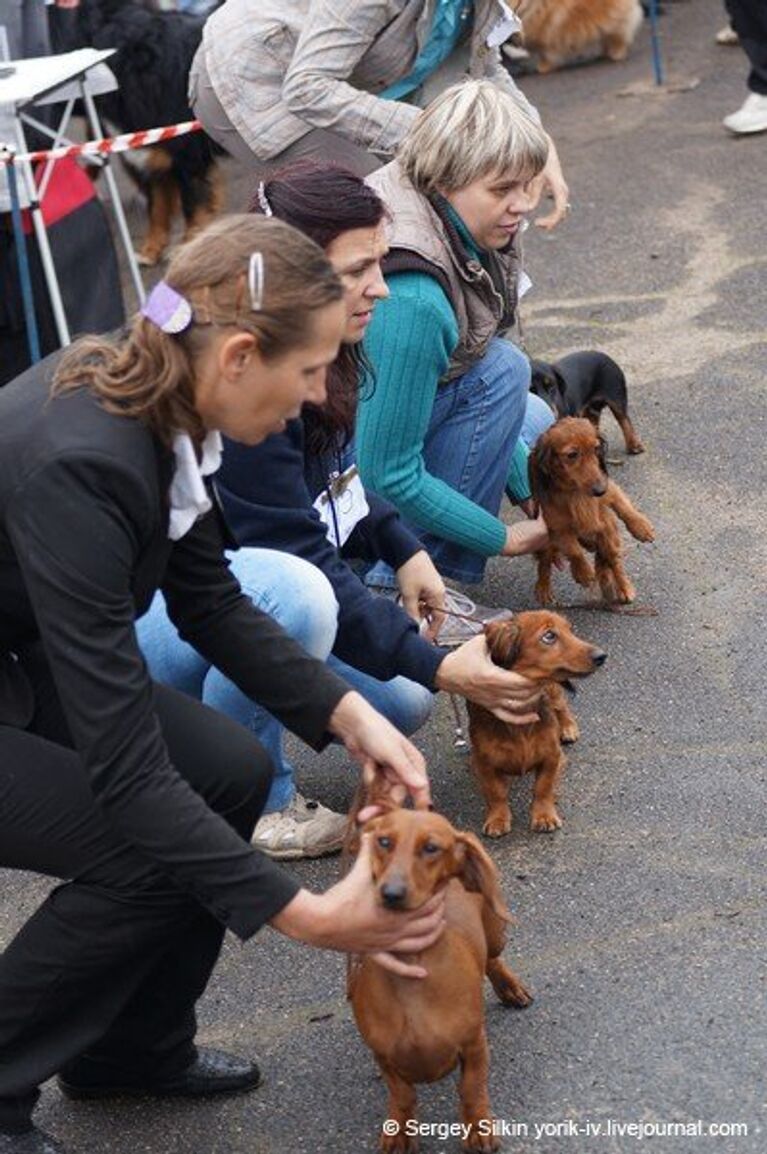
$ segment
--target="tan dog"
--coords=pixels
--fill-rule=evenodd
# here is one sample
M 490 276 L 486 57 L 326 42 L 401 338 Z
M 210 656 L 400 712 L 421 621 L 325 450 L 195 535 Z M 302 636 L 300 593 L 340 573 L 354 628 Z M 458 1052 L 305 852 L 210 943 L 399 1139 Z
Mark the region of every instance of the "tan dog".
M 538 72 L 545 73 L 576 57 L 596 54 L 605 56 L 614 61 L 624 60 L 644 17 L 639 0 L 522 0 L 516 7 L 523 24 L 524 46 L 538 57 Z
M 505 942 L 505 923 L 512 920 L 501 895 L 497 870 L 474 834 L 456 831 L 444 817 L 425 811 L 393 809 L 369 821 L 363 829 L 372 835 L 373 878 L 381 904 L 391 909 L 417 909 L 435 893 L 446 886 L 446 929 L 438 941 L 417 957 L 429 975 L 419 980 L 401 977 L 383 969 L 369 957 L 356 958 L 350 970 L 349 995 L 360 1032 L 376 1058 L 389 1090 L 388 1119 L 397 1125 L 395 1134 L 382 1134 L 380 1149 L 388 1154 L 412 1154 L 417 1150 L 415 1085 L 442 1079 L 460 1063 L 460 1093 L 464 1148 L 485 1154 L 499 1149 L 499 1139 L 493 1133 L 487 1085 L 489 1055 L 484 1021 L 483 976 L 487 974 L 501 1002 L 523 1008 L 533 1000 L 521 981 L 499 958 Z
M 552 831 L 563 824 L 556 807 L 557 790 L 566 761 L 560 742 L 574 742 L 579 734 L 577 722 L 567 703 L 561 684 L 571 678 L 588 676 L 607 659 L 605 652 L 575 636 L 567 620 L 559 614 L 540 610 L 519 613 L 509 620 L 491 622 L 484 628 L 492 660 L 501 667 L 511 669 L 542 685 L 543 693 L 538 709 L 539 720 L 523 726 L 507 724 L 482 707 L 467 701 L 472 767 L 488 809 L 482 831 L 489 837 L 500 837 L 510 832 L 513 819 L 508 799 L 511 776 L 534 772 L 535 778 L 530 825 L 534 831 Z
M 607 476 L 604 440 L 588 419 L 567 417 L 558 421 L 542 434 L 529 458 L 531 488 L 548 527 L 550 546 L 538 555 L 538 577 L 535 593 L 540 604 L 552 603 L 551 573 L 555 556 L 564 555 L 569 561 L 573 578 L 584 587 L 598 582 L 605 601 L 630 602 L 635 598 L 635 590 L 624 569 L 618 517 L 637 540 L 646 542 L 654 540 L 653 526 L 647 518 L 638 512 L 624 492 Z M 593 568 L 584 550 L 596 554 Z

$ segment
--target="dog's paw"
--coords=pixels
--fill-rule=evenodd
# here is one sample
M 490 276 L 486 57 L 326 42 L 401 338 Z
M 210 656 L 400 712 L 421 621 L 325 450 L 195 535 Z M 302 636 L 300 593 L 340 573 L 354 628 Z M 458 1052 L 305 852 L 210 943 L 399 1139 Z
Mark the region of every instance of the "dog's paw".
M 155 267 L 163 262 L 166 250 L 164 245 L 160 246 L 155 244 L 145 243 L 135 253 L 137 264 L 142 267 Z
M 560 740 L 562 744 L 568 745 L 577 742 L 580 736 L 580 730 L 577 722 L 573 719 L 572 723 L 568 723 L 561 726 L 560 731 Z
M 635 519 L 633 519 L 629 527 L 632 535 L 641 542 L 651 542 L 655 540 L 655 532 L 652 523 L 645 517 L 640 515 Z
M 636 596 L 636 591 L 634 585 L 627 577 L 619 581 L 617 583 L 614 601 L 620 604 L 628 604 L 634 601 Z
M 524 1008 L 533 1003 L 534 998 L 521 981 L 513 975 L 507 974 L 493 986 L 499 999 L 504 1005 Z
M 538 807 L 534 806 L 531 812 L 531 829 L 536 832 L 552 832 L 563 826 L 563 821 L 554 806 Z
M 477 1121 L 472 1122 L 468 1137 L 463 1140 L 464 1149 L 471 1151 L 475 1154 L 493 1154 L 501 1148 L 501 1142 L 499 1137 L 493 1133 L 492 1119 L 484 1118 Z
M 534 593 L 537 603 L 545 606 L 553 604 L 554 600 L 553 590 L 549 582 L 536 582 Z
M 484 835 L 490 838 L 499 838 L 511 833 L 512 823 L 511 813 L 507 814 L 498 814 L 490 816 L 486 819 L 483 825 L 482 831 Z
M 406 1134 L 404 1128 L 404 1123 L 399 1123 L 398 1133 L 390 1133 L 382 1132 L 379 1147 L 381 1154 L 418 1154 L 419 1145 L 417 1136 Z M 397 1124 L 395 1119 L 387 1119 L 383 1126 L 392 1127 Z

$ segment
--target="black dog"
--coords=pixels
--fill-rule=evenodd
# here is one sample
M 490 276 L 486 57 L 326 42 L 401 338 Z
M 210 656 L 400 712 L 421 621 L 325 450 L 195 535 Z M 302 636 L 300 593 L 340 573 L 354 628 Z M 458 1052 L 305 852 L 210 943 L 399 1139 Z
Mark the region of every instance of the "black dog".
M 122 133 L 194 120 L 187 98 L 187 84 L 191 63 L 201 39 L 204 19 L 172 11 L 160 11 L 139 0 L 82 0 L 77 10 L 53 9 L 52 34 L 55 51 L 63 52 L 86 46 L 118 49 L 107 63 L 117 78 L 119 89 L 96 99 L 102 117 Z M 214 156 L 222 151 L 201 131 L 126 154 L 127 171 L 149 200 L 149 231 L 138 253 L 139 262 L 152 266 L 161 259 L 169 240 L 173 216 L 181 208 L 188 234 L 204 225 L 217 213 L 223 198 Z
M 584 351 L 571 354 L 552 364 L 535 360 L 531 361 L 532 376 L 531 391 L 547 402 L 558 417 L 571 416 L 588 418 L 598 430 L 602 409 L 608 407 L 622 430 L 627 453 L 638 454 L 644 452 L 644 447 L 628 415 L 628 401 L 625 375 L 617 363 L 605 354 L 597 351 Z

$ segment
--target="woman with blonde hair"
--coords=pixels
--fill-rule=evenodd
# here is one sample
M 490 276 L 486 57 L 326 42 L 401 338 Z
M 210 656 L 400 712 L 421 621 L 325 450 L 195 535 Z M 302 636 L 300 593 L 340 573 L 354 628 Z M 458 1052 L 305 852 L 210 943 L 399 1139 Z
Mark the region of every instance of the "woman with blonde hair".
M 160 587 L 180 634 L 303 739 L 318 748 L 335 735 L 386 791 L 428 805 L 429 789 L 421 756 L 392 726 L 245 598 L 225 563 L 223 528 L 207 482 L 218 462 L 221 433 L 250 445 L 283 428 L 305 402 L 323 403 L 327 366 L 335 359 L 345 320 L 341 286 L 320 248 L 286 224 L 247 215 L 223 219 L 179 252 L 128 332 L 112 341 L 94 337 L 34 367 L 0 393 L 0 867 L 64 879 L 0 955 L 0 1146 L 1 1154 L 55 1154 L 63 1148 L 30 1122 L 40 1083 L 58 1072 L 62 1092 L 76 1099 L 120 1095 L 198 1096 L 254 1088 L 260 1075 L 254 1063 L 195 1046 L 194 1004 L 204 990 L 227 928 L 246 941 L 267 921 L 279 932 L 319 947 L 379 953 L 381 963 L 417 978 L 422 974 L 389 951 L 416 952 L 442 932 L 441 902 L 409 914 L 385 912 L 374 903 L 365 845 L 355 870 L 324 894 L 312 894 L 249 844 L 269 787 L 271 766 L 262 748 L 247 730 L 180 693 L 150 681 L 133 626 Z
M 379 304 L 369 326 L 366 347 L 376 373 L 376 389 L 362 399 L 356 427 L 359 468 L 365 483 L 394 504 L 417 532 L 442 576 L 468 584 L 480 582 L 489 556 L 511 557 L 540 550 L 547 540 L 547 529 L 540 517 L 508 525 L 499 516 L 504 492 L 532 514 L 527 473 L 527 451 L 554 418 L 546 403 L 529 393 L 530 367 L 527 358 L 505 335 L 514 324 L 520 293 L 525 290 L 520 241 L 528 212 L 535 201 L 535 183 L 546 164 L 549 143 L 540 126 L 507 94 L 488 81 L 468 81 L 446 90 L 428 107 L 406 137 L 395 161 L 366 178 L 389 208 L 392 219 L 384 268 L 389 296 Z M 367 581 L 391 584 L 391 574 L 382 566 L 369 571 Z

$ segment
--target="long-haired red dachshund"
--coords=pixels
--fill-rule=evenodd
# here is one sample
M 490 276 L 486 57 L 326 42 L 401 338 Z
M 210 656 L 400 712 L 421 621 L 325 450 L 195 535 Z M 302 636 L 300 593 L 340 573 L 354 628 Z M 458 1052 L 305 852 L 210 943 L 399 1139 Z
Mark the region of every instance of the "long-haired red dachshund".
M 627 603 L 635 598 L 635 589 L 624 569 L 618 517 L 637 540 L 645 542 L 654 540 L 654 529 L 649 520 L 637 510 L 619 486 L 607 476 L 604 442 L 589 419 L 568 417 L 557 421 L 539 439 L 528 460 L 532 491 L 547 525 L 550 541 L 549 547 L 538 554 L 538 576 L 535 592 L 540 604 L 552 603 L 551 571 L 556 555 L 563 555 L 568 559 L 574 580 L 585 587 L 598 582 L 605 601 Z M 586 549 L 596 555 L 593 567 L 586 555 Z
M 428 975 L 418 980 L 402 977 L 380 967 L 369 957 L 356 958 L 350 969 L 349 995 L 359 1030 L 373 1053 L 389 1089 L 387 1116 L 397 1133 L 382 1135 L 380 1147 L 387 1154 L 413 1154 L 417 1149 L 416 1084 L 440 1080 L 460 1064 L 460 1097 L 464 1148 L 489 1154 L 501 1145 L 493 1130 L 487 1084 L 489 1057 L 484 1018 L 483 978 L 486 974 L 503 1004 L 524 1007 L 533 1000 L 521 981 L 499 958 L 505 942 L 505 925 L 511 918 L 502 897 L 496 868 L 474 834 L 458 831 L 443 817 L 427 811 L 392 809 L 366 823 L 363 830 L 372 836 L 373 879 L 380 903 L 390 909 L 416 909 L 446 886 L 446 928 L 440 939 L 417 957 Z
M 577 722 L 565 698 L 561 683 L 590 674 L 606 660 L 606 652 L 576 637 L 566 619 L 560 615 L 546 610 L 520 612 L 511 619 L 487 623 L 485 633 L 492 660 L 501 667 L 512 670 L 541 685 L 542 695 L 537 709 L 539 720 L 522 726 L 510 725 L 500 720 L 483 707 L 467 701 L 472 766 L 487 808 L 483 831 L 489 837 L 500 837 L 511 832 L 512 815 L 508 799 L 511 776 L 533 772 L 535 776 L 530 825 L 534 831 L 552 831 L 562 826 L 562 820 L 556 808 L 557 790 L 566 761 L 560 743 L 576 741 L 579 733 Z

